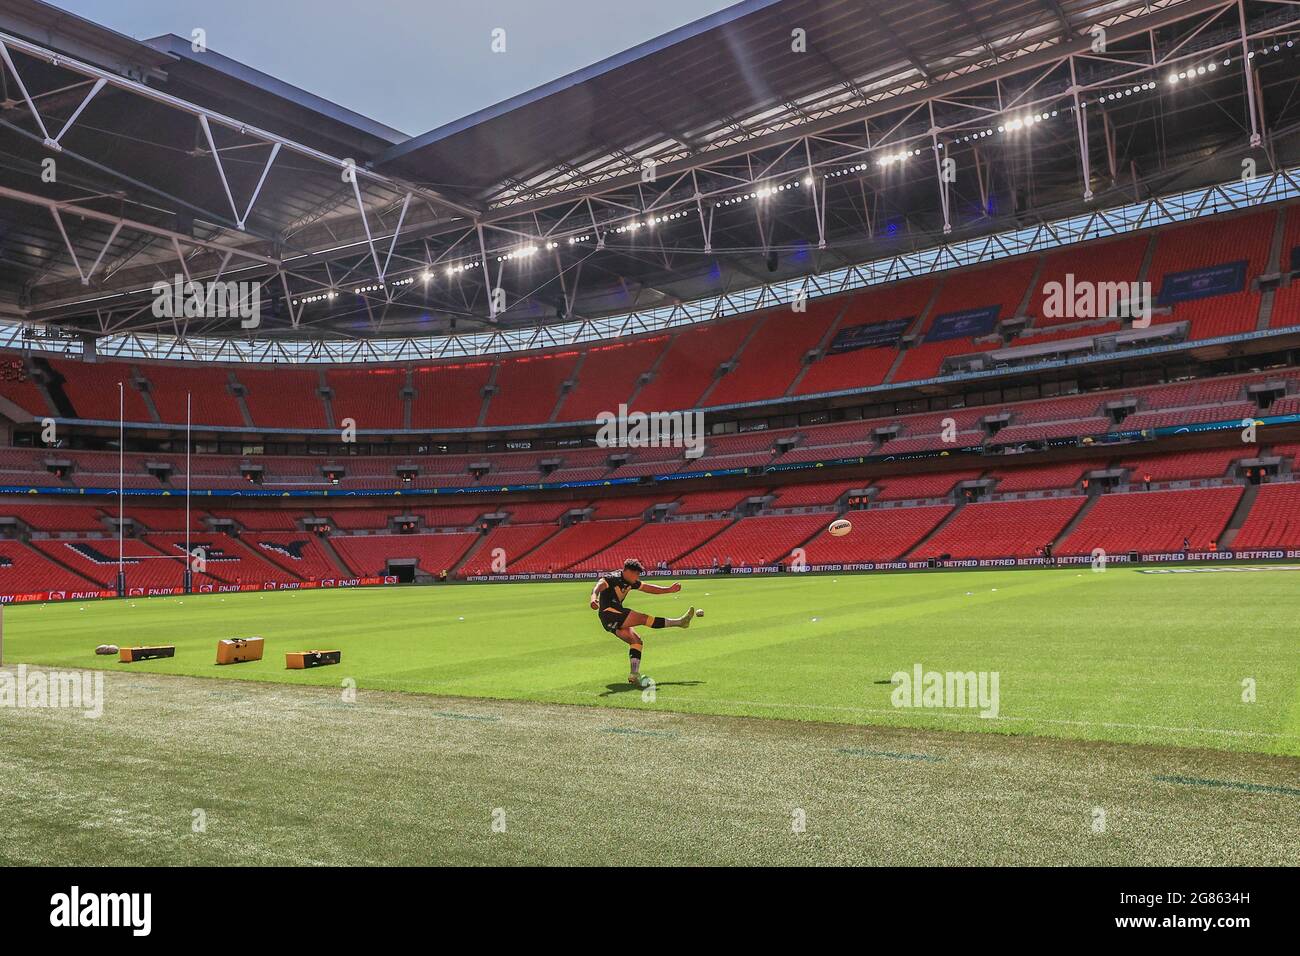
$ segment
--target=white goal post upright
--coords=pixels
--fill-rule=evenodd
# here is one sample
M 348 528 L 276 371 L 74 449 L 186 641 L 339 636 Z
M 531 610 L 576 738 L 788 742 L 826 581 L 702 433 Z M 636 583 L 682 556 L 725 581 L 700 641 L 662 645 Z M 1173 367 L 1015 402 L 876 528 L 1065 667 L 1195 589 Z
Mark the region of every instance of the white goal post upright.
M 123 541 L 124 527 L 124 384 L 119 381 L 119 452 L 118 525 L 117 530 L 119 555 L 118 556 L 117 589 L 119 597 L 126 597 L 126 592 L 124 570 L 124 545 Z
M 186 457 L 185 542 L 185 559 L 183 581 L 183 590 L 187 593 L 192 593 L 193 589 L 192 571 L 193 567 L 193 557 L 191 549 L 191 409 L 192 393 L 187 391 Z

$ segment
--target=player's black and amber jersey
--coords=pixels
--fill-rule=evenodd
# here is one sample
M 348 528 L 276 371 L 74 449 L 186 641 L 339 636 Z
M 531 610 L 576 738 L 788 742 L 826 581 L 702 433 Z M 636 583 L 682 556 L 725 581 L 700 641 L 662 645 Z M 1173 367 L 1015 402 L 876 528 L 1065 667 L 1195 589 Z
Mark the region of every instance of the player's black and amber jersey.
M 641 581 L 630 582 L 621 575 L 610 575 L 603 578 L 606 584 L 606 588 L 599 592 L 599 610 L 603 611 L 609 608 L 622 610 L 622 602 L 630 591 L 641 587 Z

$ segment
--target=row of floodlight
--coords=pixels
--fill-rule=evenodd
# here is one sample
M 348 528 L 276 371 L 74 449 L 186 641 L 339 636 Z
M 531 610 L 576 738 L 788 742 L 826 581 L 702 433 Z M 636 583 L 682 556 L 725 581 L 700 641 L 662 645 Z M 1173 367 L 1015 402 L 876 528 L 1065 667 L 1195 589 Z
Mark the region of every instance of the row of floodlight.
M 1058 117 L 1060 111 L 1054 109 L 1018 115 L 1000 124 L 953 138 L 952 144 L 972 142 L 999 134 L 1014 133 Z M 780 183 L 772 184 L 713 202 L 714 209 L 769 199 L 777 194 L 814 185 L 814 178 L 809 175 Z M 1168 73 L 1165 81 L 1171 86 L 1192 81 L 1231 65 L 1232 57 Z M 684 210 L 635 220 L 608 230 L 611 235 L 633 233 L 686 217 L 690 210 Z M 1107 92 L 1090 101 L 1082 101 L 1082 106 L 1114 102 L 1156 90 L 1159 84 L 1152 80 Z M 543 249 L 558 249 L 559 241 L 550 241 L 541 246 L 530 244 L 495 256 L 500 263 L 533 256 Z M 880 168 L 887 168 L 922 154 L 925 150 L 920 147 L 902 150 L 877 157 L 873 163 Z M 870 168 L 870 162 L 859 162 L 822 174 L 821 179 L 829 181 L 864 172 Z M 482 263 L 476 258 L 450 264 L 446 268 L 447 278 L 478 268 Z M 1294 46 L 1293 39 L 1247 52 L 1248 58 L 1276 53 Z M 307 304 L 334 299 L 338 293 L 331 291 L 298 298 L 294 304 Z M 569 246 L 588 243 L 595 237 L 591 232 L 566 238 Z M 357 294 L 383 290 L 385 286 L 380 283 L 354 289 Z M 394 287 L 414 283 L 414 277 L 389 283 Z M 433 279 L 433 271 L 425 270 L 421 277 L 426 284 Z M 948 143 L 938 143 L 938 149 L 945 149 Z
M 496 256 L 496 261 L 500 263 L 517 259 L 529 258 L 544 250 L 548 251 L 558 248 L 559 242 L 550 241 L 541 245 L 533 244 L 524 245 Z

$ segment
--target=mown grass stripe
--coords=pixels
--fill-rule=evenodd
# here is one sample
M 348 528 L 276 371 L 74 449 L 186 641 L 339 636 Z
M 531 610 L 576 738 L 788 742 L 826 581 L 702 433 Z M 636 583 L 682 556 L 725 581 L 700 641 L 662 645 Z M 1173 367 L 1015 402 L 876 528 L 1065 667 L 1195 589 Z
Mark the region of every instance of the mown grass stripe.
M 433 716 L 455 720 L 486 721 L 498 721 L 500 717 L 489 715 L 476 715 L 441 711 L 439 712 L 434 712 Z
M 674 732 L 666 731 L 646 730 L 634 728 L 618 727 L 602 728 L 602 732 L 629 735 L 649 736 L 660 737 L 674 737 L 678 735 Z
M 871 750 L 864 748 L 838 748 L 837 752 L 850 755 L 876 757 L 899 760 L 933 762 L 943 762 L 945 758 L 924 754 L 904 753 L 888 751 Z
M 1273 793 L 1294 796 L 1300 796 L 1300 789 L 1275 785 L 1253 784 L 1254 783 L 1221 780 L 1155 775 L 1154 780 L 1161 782 L 1167 782 L 1187 786 L 1195 786 L 1234 789 L 1250 792 Z

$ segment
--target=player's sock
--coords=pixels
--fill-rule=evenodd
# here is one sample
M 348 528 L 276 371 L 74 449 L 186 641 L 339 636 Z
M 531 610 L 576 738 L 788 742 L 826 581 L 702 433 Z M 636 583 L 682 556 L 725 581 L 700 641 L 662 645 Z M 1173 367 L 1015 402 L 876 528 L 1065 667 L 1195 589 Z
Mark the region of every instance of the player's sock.
M 630 674 L 629 681 L 634 681 L 639 674 L 643 644 L 630 645 L 629 651 L 630 665 Z

